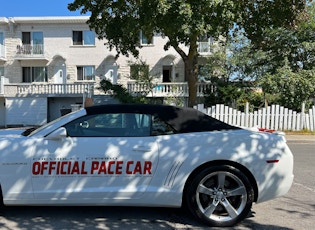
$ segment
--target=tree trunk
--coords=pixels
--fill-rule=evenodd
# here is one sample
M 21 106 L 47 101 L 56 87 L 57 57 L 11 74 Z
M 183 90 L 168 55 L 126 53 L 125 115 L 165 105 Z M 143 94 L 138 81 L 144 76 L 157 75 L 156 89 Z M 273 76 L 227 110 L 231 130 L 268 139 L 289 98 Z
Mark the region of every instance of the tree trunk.
M 188 107 L 192 107 L 197 104 L 197 89 L 198 69 L 198 62 L 197 41 L 197 36 L 193 36 L 191 39 L 189 51 L 188 55 L 186 55 L 184 51 L 180 48 L 177 46 L 173 46 L 178 53 L 179 53 L 182 58 L 184 62 L 185 70 L 185 79 L 187 80 L 188 84 L 188 90 L 189 94 L 188 101 Z
M 192 60 L 187 59 L 185 62 L 185 74 L 188 84 L 188 90 L 189 94 L 188 101 L 188 106 L 191 107 L 192 107 L 197 104 L 197 77 L 194 70 L 194 66 Z

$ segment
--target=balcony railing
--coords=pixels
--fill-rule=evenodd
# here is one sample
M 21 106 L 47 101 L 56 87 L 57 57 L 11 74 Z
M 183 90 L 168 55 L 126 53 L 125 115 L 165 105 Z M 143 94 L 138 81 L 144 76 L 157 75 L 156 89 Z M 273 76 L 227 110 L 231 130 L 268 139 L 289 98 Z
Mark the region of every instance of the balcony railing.
M 86 93 L 89 93 L 93 95 L 100 94 L 104 94 L 104 92 L 97 91 L 98 85 L 94 83 L 70 83 L 66 84 L 32 83 L 8 83 L 8 81 L 4 82 L 4 77 L 0 83 L 0 94 L 8 97 L 23 96 L 41 95 L 54 96 L 71 96 L 82 95 Z M 144 94 L 148 97 L 188 97 L 189 94 L 188 85 L 187 83 L 157 83 L 152 91 L 148 90 L 145 84 L 129 83 L 127 85 L 128 92 L 132 94 Z M 197 96 L 200 97 L 204 96 L 205 90 L 210 90 L 212 93 L 215 89 L 215 86 L 210 83 L 197 83 Z
M 151 91 L 147 88 L 145 84 L 131 83 L 127 83 L 127 88 L 129 93 L 138 94 L 146 94 L 148 98 L 149 97 L 188 97 L 189 93 L 189 90 L 188 85 L 185 81 L 184 83 L 157 83 L 155 87 Z M 211 83 L 197 83 L 197 96 L 204 96 L 204 92 L 209 89 L 212 93 L 215 90 L 215 86 Z
M 17 57 L 33 57 L 44 56 L 44 45 L 42 44 L 30 45 L 32 44 L 25 44 L 23 45 L 19 45 L 18 44 L 16 53 Z
M 3 88 L 4 88 L 3 93 L 6 96 L 25 96 L 36 95 L 59 96 L 82 95 L 85 93 L 88 93 L 90 89 L 93 93 L 94 87 L 94 83 L 84 83 L 62 84 L 41 84 L 21 83 L 17 83 L 13 84 L 11 83 L 9 84 L 5 84 Z

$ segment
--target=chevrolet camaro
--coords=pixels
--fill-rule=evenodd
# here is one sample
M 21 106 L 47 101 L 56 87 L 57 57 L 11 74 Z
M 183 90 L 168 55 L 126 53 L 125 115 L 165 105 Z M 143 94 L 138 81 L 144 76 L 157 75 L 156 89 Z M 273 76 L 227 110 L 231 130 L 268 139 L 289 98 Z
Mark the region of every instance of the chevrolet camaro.
M 232 126 L 222 122 L 192 108 L 184 108 L 162 105 L 113 104 L 88 107 L 68 114 L 36 129 L 18 130 L 0 130 L 0 173 L 1 199 L 4 205 L 84 205 L 134 206 L 169 207 L 185 207 L 199 220 L 211 226 L 232 226 L 245 218 L 251 210 L 252 204 L 266 201 L 282 196 L 287 193 L 293 183 L 293 156 L 287 145 L 284 135 L 276 132 L 272 133 Z

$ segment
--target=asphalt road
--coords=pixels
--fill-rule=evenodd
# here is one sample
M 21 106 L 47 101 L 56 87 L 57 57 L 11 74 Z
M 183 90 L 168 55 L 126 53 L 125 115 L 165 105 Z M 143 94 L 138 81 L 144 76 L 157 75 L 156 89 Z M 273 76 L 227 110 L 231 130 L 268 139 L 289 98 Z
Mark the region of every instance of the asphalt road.
M 32 229 L 36 230 L 61 229 L 134 229 L 159 229 L 163 230 L 172 229 L 209 229 L 209 227 L 203 225 L 198 222 L 188 214 L 179 209 L 159 208 L 108 207 L 6 207 L 0 211 L 0 229 L 14 230 L 17 229 Z M 286 196 L 267 202 L 259 204 L 254 204 L 250 215 L 242 223 L 230 229 L 245 229 L 270 230 L 268 229 L 287 230 L 293 229 L 300 230 L 310 230 L 315 228 L 315 172 L 314 168 L 315 162 L 315 136 L 292 136 L 287 136 L 289 145 L 295 157 L 295 179 L 292 188 Z

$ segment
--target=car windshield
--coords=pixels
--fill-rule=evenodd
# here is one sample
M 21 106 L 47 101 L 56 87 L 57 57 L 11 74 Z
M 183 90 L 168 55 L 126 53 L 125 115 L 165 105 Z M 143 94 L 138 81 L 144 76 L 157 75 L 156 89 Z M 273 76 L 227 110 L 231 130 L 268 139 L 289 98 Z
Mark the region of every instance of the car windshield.
M 70 116 L 74 113 L 78 111 L 74 111 L 74 112 L 69 113 L 54 120 L 44 125 L 37 128 L 31 128 L 26 130 L 21 134 L 24 136 L 31 136 L 35 134 L 49 126 L 51 126 L 60 121 L 60 120 L 65 118 L 66 117 Z

